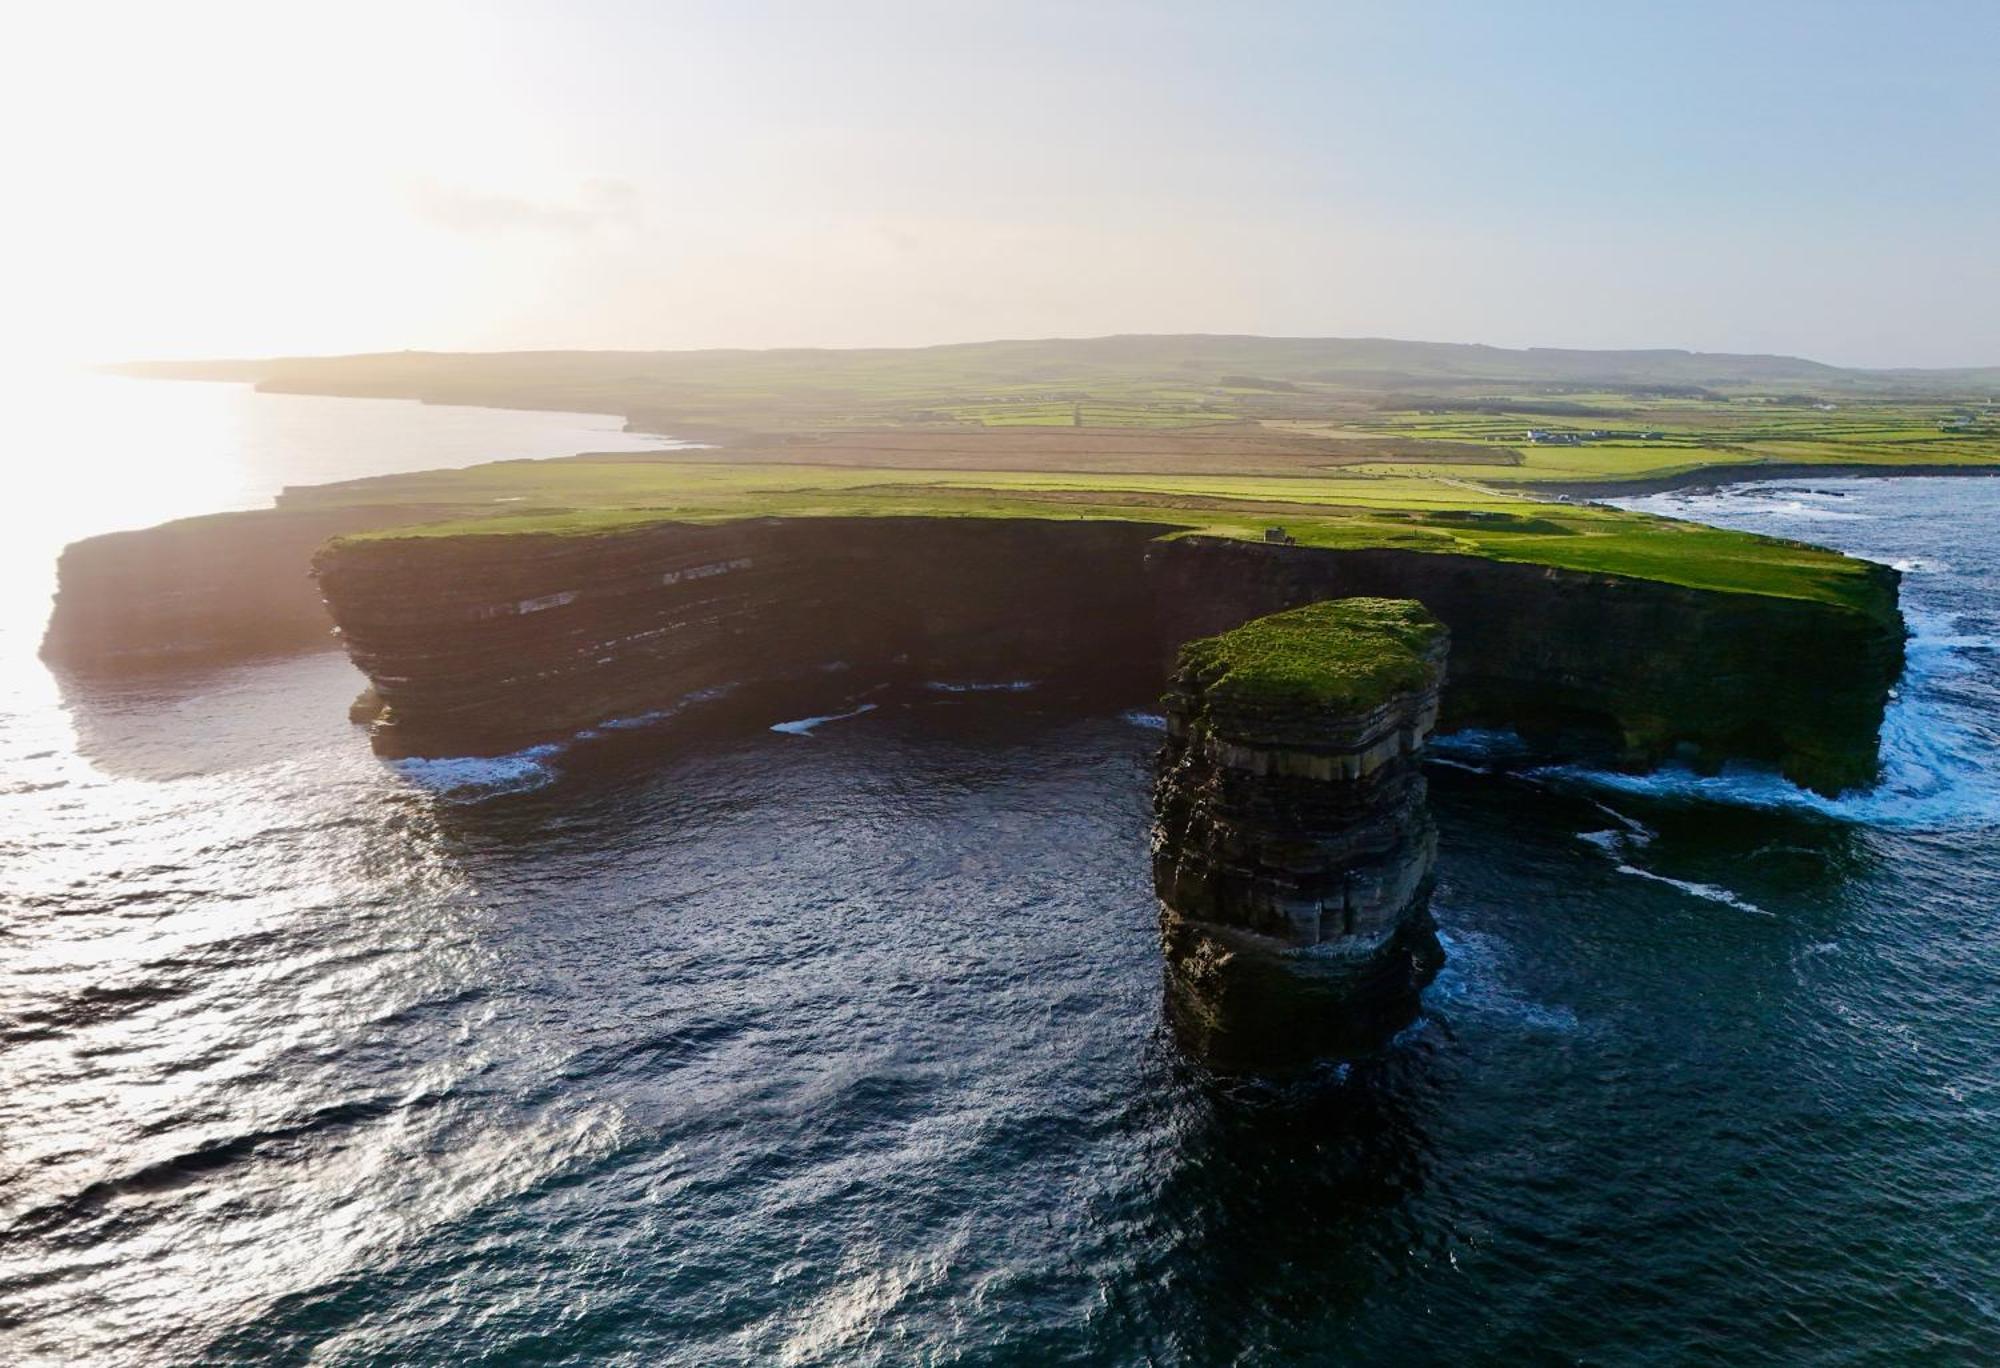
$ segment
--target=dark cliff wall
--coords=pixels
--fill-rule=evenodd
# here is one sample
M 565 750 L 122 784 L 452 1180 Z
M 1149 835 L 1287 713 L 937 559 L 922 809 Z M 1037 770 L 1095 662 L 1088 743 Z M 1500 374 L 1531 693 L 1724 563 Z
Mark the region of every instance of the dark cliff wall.
M 506 751 L 618 717 L 669 707 L 694 692 L 761 682 L 824 679 L 828 701 L 862 680 L 1120 675 L 1136 690 L 1158 690 L 1177 645 L 1304 602 L 1360 595 L 1419 599 L 1451 629 L 1454 661 L 1444 727 L 1509 726 L 1553 753 L 1643 768 L 1677 756 L 1703 766 L 1738 758 L 1772 763 L 1799 782 L 1832 792 L 1872 778 L 1882 707 L 1901 666 L 1901 634 L 1860 614 L 1817 603 L 1733 594 L 1475 558 L 1383 550 L 1337 551 L 1198 538 L 1157 541 L 1161 527 L 1118 522 L 876 518 L 763 520 L 705 526 L 666 524 L 605 536 L 472 536 L 337 542 L 317 558 L 319 581 L 352 653 L 392 711 L 377 740 L 384 749 L 436 754 Z
M 1415 1017 L 1418 992 L 1434 975 L 1443 958 L 1428 909 L 1437 838 L 1427 805 L 1420 755 L 1438 716 L 1448 638 L 1426 616 L 1428 677 L 1410 687 L 1356 706 L 1329 708 L 1279 694 L 1257 713 L 1212 707 L 1205 666 L 1183 650 L 1165 699 L 1168 729 L 1155 784 L 1154 879 L 1160 902 L 1168 1015 L 1183 1043 L 1210 1063 L 1233 1068 L 1290 1067 L 1322 1056 L 1378 1046 Z
M 1875 776 L 1881 711 L 1902 667 L 1902 633 L 1854 612 L 1812 602 L 1694 590 L 1660 583 L 1466 557 L 1386 550 L 1331 551 L 1200 538 L 1155 543 L 1147 552 L 1165 644 L 1215 634 L 1250 619 L 1313 601 L 1359 595 L 1414 598 L 1427 606 L 1452 632 L 1452 683 L 1444 701 L 1442 728 L 1509 727 L 1553 752 L 1644 769 L 1676 756 L 1703 768 L 1740 758 L 1773 764 L 1795 781 L 1828 793 L 1867 783 Z
M 111 671 L 309 648 L 331 642 L 322 592 L 400 722 L 383 746 L 501 750 L 671 704 L 692 691 L 765 679 L 805 679 L 829 665 L 827 697 L 860 676 L 1006 679 L 1093 672 L 1122 676 L 1135 692 L 1158 688 L 1179 642 L 1307 601 L 1360 594 L 1421 599 L 1451 628 L 1456 645 L 1445 726 L 1510 726 L 1557 752 L 1644 767 L 1680 753 L 1699 765 L 1734 757 L 1765 761 L 1822 790 L 1853 786 L 1871 777 L 1882 707 L 1901 666 L 1901 637 L 1862 615 L 1816 604 L 1416 552 L 1323 550 L 1193 538 L 1156 542 L 1161 526 L 1083 521 L 896 519 L 767 520 L 715 526 L 665 525 L 602 537 L 476 537 L 346 542 L 323 551 L 316 588 L 306 569 L 327 537 L 408 522 L 408 509 L 281 510 L 199 519 L 79 542 L 65 553 L 44 656 L 69 669 Z
M 491 753 L 562 736 L 603 721 L 664 709 L 711 691 L 788 682 L 815 686 L 827 698 L 876 682 L 1079 678 L 1119 673 L 1145 680 L 1156 664 L 1142 548 L 1163 529 L 1127 522 L 873 519 L 754 520 L 713 526 L 669 524 L 603 537 L 545 536 L 423 538 L 337 543 L 317 557 L 316 573 L 354 659 L 370 676 L 388 711 L 375 733 L 378 748 L 391 753 Z
M 217 663 L 270 653 L 333 646 L 332 623 L 309 571 L 313 551 L 331 536 L 409 522 L 408 511 L 360 508 L 325 512 L 266 510 L 186 519 L 146 529 L 102 535 L 71 544 L 59 557 L 57 597 L 41 649 L 43 658 L 66 669 L 105 674 L 184 663 Z

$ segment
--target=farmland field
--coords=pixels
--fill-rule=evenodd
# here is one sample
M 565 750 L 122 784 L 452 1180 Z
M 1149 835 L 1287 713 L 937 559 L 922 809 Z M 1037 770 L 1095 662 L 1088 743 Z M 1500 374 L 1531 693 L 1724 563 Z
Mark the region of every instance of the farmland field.
M 252 381 L 271 390 L 620 413 L 632 428 L 704 443 L 696 448 L 546 462 L 517 462 L 290 491 L 286 507 L 403 506 L 422 516 L 389 536 L 517 532 L 591 534 L 653 521 L 779 516 L 948 516 L 1129 519 L 1168 524 L 1189 533 L 1255 538 L 1274 526 L 1305 545 L 1394 547 L 1475 555 L 1804 598 L 1845 600 L 1861 586 L 1852 562 L 1814 549 L 1627 513 L 1587 502 L 1606 489 L 1661 481 L 1851 470 L 2000 470 L 2000 371 L 1848 371 L 1794 358 L 1667 352 L 1575 352 L 1396 342 L 1194 336 L 990 343 L 896 351 L 432 354 L 423 353 L 141 367 L 148 374 Z

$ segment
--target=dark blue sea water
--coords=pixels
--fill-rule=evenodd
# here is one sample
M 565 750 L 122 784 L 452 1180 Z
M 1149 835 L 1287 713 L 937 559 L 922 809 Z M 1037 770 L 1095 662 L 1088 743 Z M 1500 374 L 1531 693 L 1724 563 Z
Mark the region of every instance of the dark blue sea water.
M 1978 1363 L 2000 1353 L 2000 546 L 2000 481 L 1830 482 L 1667 501 L 1669 512 L 1818 539 L 1902 563 L 1916 642 L 1878 794 L 1828 804 L 1761 776 L 1624 778 L 1522 767 L 1492 738 L 1459 744 L 1432 771 L 1442 845 L 1436 916 L 1451 957 L 1418 1022 L 1385 1054 L 1280 1085 L 1212 1079 L 1180 1058 L 1166 1030 L 1146 850 L 1152 731 L 1144 717 L 1078 714 L 1026 690 L 934 695 L 801 729 L 687 737 L 638 730 L 495 767 L 385 768 L 342 719 L 356 676 L 331 655 L 230 670 L 185 685 L 62 693 L 63 729 L 13 718 L 0 806 L 0 1357 L 12 1362 L 1281 1364 L 1286 1363 Z

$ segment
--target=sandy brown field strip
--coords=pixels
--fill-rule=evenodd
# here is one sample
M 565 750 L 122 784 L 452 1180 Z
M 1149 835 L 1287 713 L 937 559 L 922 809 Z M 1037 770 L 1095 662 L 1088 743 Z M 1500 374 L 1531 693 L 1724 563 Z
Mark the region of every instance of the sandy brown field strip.
M 622 454 L 621 461 L 805 465 L 912 470 L 975 470 L 1055 473 L 1282 474 L 1389 461 L 1491 465 L 1519 464 L 1518 452 L 1475 444 L 1391 438 L 1331 438 L 1279 431 L 1248 424 L 1170 430 L 1031 427 L 925 430 L 889 429 L 827 432 L 708 448 Z

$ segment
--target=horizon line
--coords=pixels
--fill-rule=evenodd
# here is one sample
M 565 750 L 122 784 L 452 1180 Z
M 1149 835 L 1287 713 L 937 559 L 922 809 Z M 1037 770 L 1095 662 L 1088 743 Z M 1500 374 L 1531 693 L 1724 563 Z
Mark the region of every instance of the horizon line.
M 1848 365 L 1790 352 L 1713 350 L 1675 346 L 1631 346 L 1587 347 L 1541 344 L 1509 346 L 1484 342 L 1401 337 L 1372 334 L 1358 335 L 1177 331 L 1169 332 L 1118 332 L 1082 335 L 1007 336 L 892 345 L 792 345 L 680 347 L 528 346 L 484 348 L 407 347 L 349 351 L 289 352 L 258 355 L 166 357 L 130 357 L 80 362 L 91 370 L 116 370 L 127 367 L 237 365 L 291 361 L 327 361 L 391 356 L 666 355 L 914 352 L 990 346 L 1154 340 L 1206 340 L 1373 344 L 1460 348 L 1519 355 L 1543 354 L 1671 356 L 1792 361 L 1836 371 L 1878 374 L 1954 374 L 2000 370 L 2000 361 L 1939 366 L 1905 365 Z

